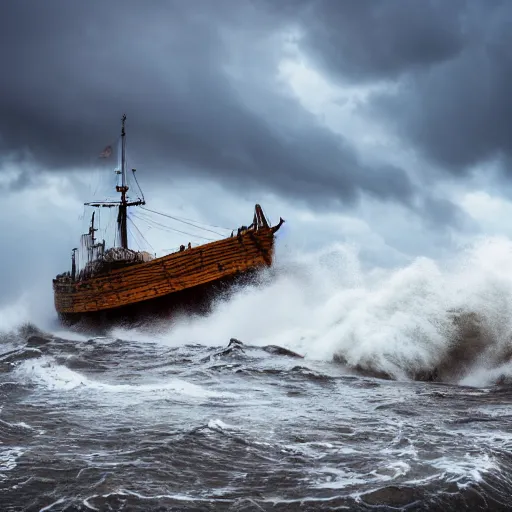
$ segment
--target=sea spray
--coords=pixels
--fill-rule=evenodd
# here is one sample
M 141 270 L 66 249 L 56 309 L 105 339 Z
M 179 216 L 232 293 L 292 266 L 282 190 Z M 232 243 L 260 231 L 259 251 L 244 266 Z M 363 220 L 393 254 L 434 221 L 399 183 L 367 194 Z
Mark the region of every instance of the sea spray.
M 343 361 L 347 366 L 399 379 L 441 380 L 456 383 L 482 367 L 490 369 L 505 366 L 511 352 L 512 262 L 512 241 L 502 238 L 483 238 L 464 248 L 444 262 L 421 257 L 414 259 L 408 266 L 393 269 L 373 268 L 363 271 L 356 249 L 338 244 L 314 253 L 303 253 L 278 261 L 273 269 L 265 271 L 259 284 L 241 288 L 228 298 L 219 300 L 210 315 L 183 317 L 171 323 L 158 326 L 158 332 L 147 333 L 114 329 L 115 336 L 137 339 L 144 337 L 175 346 L 188 342 L 220 346 L 233 337 L 255 344 L 277 344 L 305 354 L 310 359 Z
M 253 345 L 280 345 L 303 354 L 309 359 L 341 362 L 350 368 L 396 379 L 436 380 L 483 385 L 512 377 L 512 367 L 508 364 L 512 354 L 512 241 L 504 238 L 481 238 L 444 261 L 418 257 L 405 267 L 389 269 L 363 266 L 356 247 L 338 244 L 310 253 L 287 254 L 276 259 L 275 267 L 263 271 L 258 284 L 241 287 L 216 302 L 211 313 L 206 316 L 189 315 L 141 329 L 112 329 L 111 335 L 118 338 L 161 343 L 173 346 L 195 343 L 211 346 L 224 346 L 233 336 Z M 34 318 L 41 309 L 25 295 L 24 300 L 0 310 L 0 330 L 5 333 Z M 36 326 L 46 329 L 56 320 L 44 307 L 47 318 Z

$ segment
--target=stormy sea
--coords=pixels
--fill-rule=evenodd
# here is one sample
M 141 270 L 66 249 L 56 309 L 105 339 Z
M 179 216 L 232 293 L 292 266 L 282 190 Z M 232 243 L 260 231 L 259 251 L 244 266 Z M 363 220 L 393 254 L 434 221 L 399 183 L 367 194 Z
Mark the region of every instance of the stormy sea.
M 203 315 L 180 315 L 164 321 L 92 331 L 60 327 L 50 313 L 44 321 L 29 301 L 0 309 L 0 502 L 2 511 L 125 511 L 510 510 L 512 490 L 512 242 L 502 239 L 483 240 L 442 261 L 420 258 L 393 269 L 364 266 L 356 250 L 340 245 L 309 255 L 284 254 L 273 269 L 263 272 L 258 283 L 232 290 Z

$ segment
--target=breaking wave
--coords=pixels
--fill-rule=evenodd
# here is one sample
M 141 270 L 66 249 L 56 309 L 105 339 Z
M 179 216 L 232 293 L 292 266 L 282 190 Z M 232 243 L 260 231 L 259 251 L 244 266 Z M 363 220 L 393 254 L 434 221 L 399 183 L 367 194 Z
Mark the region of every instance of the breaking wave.
M 211 314 L 205 317 L 184 317 L 168 325 L 161 325 L 152 332 L 114 330 L 117 337 L 157 340 L 177 347 L 185 341 L 210 345 L 222 345 L 233 336 L 256 345 L 276 344 L 304 354 L 310 359 L 334 360 L 356 370 L 385 378 L 431 380 L 479 386 L 506 382 L 512 375 L 512 241 L 502 238 L 482 238 L 443 262 L 422 257 L 416 258 L 406 267 L 395 269 L 363 269 L 357 250 L 339 244 L 316 253 L 283 258 L 274 269 L 264 274 L 259 285 L 242 288 L 228 298 L 219 300 Z
M 70 369 L 54 362 L 53 358 L 43 356 L 36 361 L 32 360 L 21 363 L 15 370 L 15 377 L 21 382 L 38 384 L 50 390 L 67 391 L 81 389 L 88 394 L 97 390 L 104 397 L 104 393 L 121 394 L 134 397 L 137 402 L 141 400 L 156 400 L 172 395 L 176 398 L 182 396 L 184 401 L 188 401 L 192 398 L 205 399 L 213 397 L 228 397 L 237 396 L 226 393 L 220 393 L 212 391 L 178 378 L 170 378 L 166 380 L 149 384 L 114 383 L 102 382 L 97 379 L 92 379 L 83 374 Z M 119 395 L 114 399 L 119 400 Z
M 420 256 L 401 269 L 364 268 L 354 247 L 338 244 L 314 253 L 278 257 L 275 268 L 262 274 L 260 285 L 247 286 L 218 301 L 208 316 L 187 316 L 147 329 L 113 329 L 110 335 L 129 340 L 158 342 L 173 346 L 194 343 L 211 346 L 223 346 L 232 336 L 254 345 L 277 344 L 306 355 L 307 359 L 335 361 L 353 370 L 385 378 L 429 380 L 480 386 L 507 382 L 512 376 L 512 241 L 504 238 L 485 238 L 477 241 L 446 260 L 440 262 Z M 7 333 L 24 322 L 33 319 L 32 312 L 25 302 L 0 310 L 0 333 Z M 55 324 L 49 319 L 46 323 L 55 334 Z M 58 336 L 67 337 L 61 330 Z

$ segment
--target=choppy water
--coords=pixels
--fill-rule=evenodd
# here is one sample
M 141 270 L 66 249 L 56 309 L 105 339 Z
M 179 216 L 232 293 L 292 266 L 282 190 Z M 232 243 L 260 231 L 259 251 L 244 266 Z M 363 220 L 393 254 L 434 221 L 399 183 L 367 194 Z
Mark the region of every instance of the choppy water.
M 474 252 L 457 272 L 423 260 L 391 273 L 364 274 L 340 258 L 330 259 L 326 270 L 305 271 L 298 263 L 257 287 L 241 291 L 204 318 L 186 318 L 163 329 L 115 329 L 100 337 L 28 326 L 10 326 L 4 315 L 0 340 L 0 510 L 124 510 L 128 511 L 179 510 L 510 510 L 512 487 L 512 389 L 510 385 L 512 344 L 508 313 L 512 303 L 512 246 L 499 243 Z M 304 355 L 303 359 L 263 349 L 269 345 L 280 345 Z M 232 335 L 246 342 L 242 350 L 223 351 Z
M 370 510 L 376 505 L 428 510 L 493 508 L 505 510 L 512 485 L 510 480 L 512 437 L 510 430 L 512 390 L 502 387 L 479 389 L 448 385 L 400 382 L 358 376 L 341 365 L 270 354 L 256 347 L 219 355 L 217 348 L 194 345 L 173 347 L 108 338 L 73 341 L 52 337 L 29 338 L 30 349 L 21 335 L 9 343 L 16 352 L 3 357 L 0 379 L 0 496 L 5 510 L 330 510 L 345 506 L 351 510 Z

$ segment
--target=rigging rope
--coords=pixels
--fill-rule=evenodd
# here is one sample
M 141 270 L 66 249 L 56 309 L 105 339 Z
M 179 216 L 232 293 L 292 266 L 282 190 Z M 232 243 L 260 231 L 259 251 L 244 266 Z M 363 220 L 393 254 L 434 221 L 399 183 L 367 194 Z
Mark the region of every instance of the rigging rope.
M 127 226 L 127 230 L 129 235 L 131 236 L 133 240 L 137 245 L 139 249 L 140 250 L 141 250 L 141 246 L 140 244 L 135 237 L 132 232 L 129 226 Z
M 131 217 L 134 214 L 131 214 L 130 217 L 127 217 L 128 219 L 132 224 L 140 235 L 143 241 L 152 249 L 153 253 L 155 252 L 155 251 L 152 245 L 148 242 L 135 223 Z
M 147 216 L 147 214 L 140 212 L 144 216 L 140 217 L 136 217 L 140 220 L 146 221 L 149 225 L 157 229 L 161 229 L 165 231 L 169 231 L 176 232 L 188 235 L 194 238 L 199 239 L 210 241 L 217 240 L 197 234 L 188 232 L 189 231 L 183 231 L 165 224 L 163 224 Z M 218 235 L 222 237 L 224 235 L 220 234 Z
M 182 231 L 175 228 L 170 227 L 157 222 L 151 219 L 147 219 L 142 217 L 140 217 L 132 213 L 132 216 L 138 219 L 139 220 L 144 221 L 148 223 L 152 223 L 165 229 L 183 234 L 190 236 L 194 238 L 198 238 L 210 241 L 215 241 L 215 239 L 213 239 L 194 234 Z
M 136 169 L 132 169 L 132 174 L 139 190 L 140 192 L 142 197 L 138 199 L 142 199 L 142 201 L 145 201 L 144 196 L 144 195 L 136 177 L 135 170 Z
M 196 220 L 183 217 L 179 217 L 175 216 L 175 218 L 180 220 L 181 221 L 189 221 L 198 224 L 207 225 L 205 226 L 213 227 L 226 230 L 227 231 L 233 231 L 233 228 L 228 228 L 221 226 L 205 223 L 207 222 L 196 221 Z
M 141 207 L 141 209 L 160 215 L 189 225 L 198 229 L 200 229 L 216 234 L 220 236 L 225 236 L 225 235 L 216 231 L 206 228 L 197 225 L 186 221 L 168 214 L 165 214 L 154 210 L 148 209 L 150 208 Z M 221 229 L 225 229 L 227 228 L 223 228 Z

